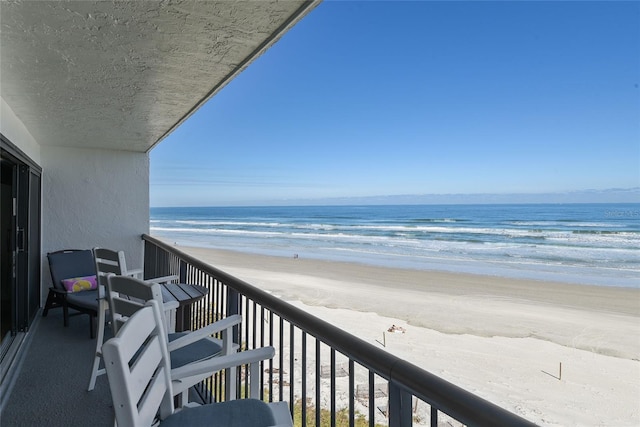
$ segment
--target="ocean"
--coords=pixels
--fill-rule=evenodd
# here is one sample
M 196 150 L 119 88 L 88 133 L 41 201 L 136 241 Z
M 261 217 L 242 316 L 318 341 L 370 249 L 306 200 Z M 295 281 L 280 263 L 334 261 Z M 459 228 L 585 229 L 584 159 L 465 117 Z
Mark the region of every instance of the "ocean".
M 362 263 L 382 266 L 467 273 L 605 286 L 640 287 L 640 204 L 536 204 L 500 205 L 293 206 L 273 207 L 225 207 L 151 208 L 150 215 L 151 234 L 185 246 L 196 246 L 269 255 Z

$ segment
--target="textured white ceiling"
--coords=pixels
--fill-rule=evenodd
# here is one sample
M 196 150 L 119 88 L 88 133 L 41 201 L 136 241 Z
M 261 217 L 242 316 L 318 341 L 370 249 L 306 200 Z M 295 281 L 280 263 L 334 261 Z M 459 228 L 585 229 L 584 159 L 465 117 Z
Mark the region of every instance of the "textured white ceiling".
M 120 149 L 143 152 L 149 150 L 313 8 L 318 3 L 299 0 L 273 1 L 31 1 L 3 1 L 0 6 L 0 94 L 40 144 Z

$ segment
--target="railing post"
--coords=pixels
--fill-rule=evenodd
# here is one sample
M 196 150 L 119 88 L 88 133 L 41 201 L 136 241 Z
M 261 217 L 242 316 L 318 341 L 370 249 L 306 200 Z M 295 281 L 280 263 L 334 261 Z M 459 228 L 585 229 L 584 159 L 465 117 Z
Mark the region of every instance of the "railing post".
M 389 427 L 412 427 L 412 394 L 403 389 L 393 381 L 389 381 L 389 398 L 388 403 Z
M 237 387 L 236 389 L 237 380 L 236 376 L 239 371 L 235 368 L 225 369 L 225 400 L 234 400 L 237 395 Z M 227 302 L 226 313 L 227 317 L 237 314 L 240 314 L 240 294 L 235 290 L 228 286 L 227 291 Z M 237 324 L 232 329 L 232 340 L 234 344 L 240 345 L 240 335 L 239 337 L 240 330 Z
M 180 260 L 179 263 L 179 283 L 187 283 L 187 264 L 184 260 Z
M 158 247 L 145 240 L 143 241 L 144 247 L 143 251 L 144 255 L 143 266 L 144 275 L 143 279 L 147 279 L 151 277 L 157 277 L 156 273 L 157 269 L 156 254 Z
M 228 289 L 228 293 L 226 313 L 227 317 L 240 313 L 240 294 L 235 290 L 229 287 Z M 239 339 L 240 339 L 238 326 L 237 325 L 233 327 L 233 343 L 240 344 Z

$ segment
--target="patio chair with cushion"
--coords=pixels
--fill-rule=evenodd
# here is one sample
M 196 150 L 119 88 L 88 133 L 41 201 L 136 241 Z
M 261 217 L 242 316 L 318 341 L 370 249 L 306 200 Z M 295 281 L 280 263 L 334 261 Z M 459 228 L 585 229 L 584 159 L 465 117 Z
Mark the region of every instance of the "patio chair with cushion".
M 79 312 L 73 314 L 87 314 L 89 317 L 90 337 L 94 338 L 94 330 L 93 319 L 97 316 L 99 309 L 99 293 L 96 275 L 96 271 L 92 251 L 88 250 L 69 249 L 52 252 L 47 255 L 53 286 L 50 288 L 43 312 L 43 317 L 47 316 L 50 309 L 59 307 L 63 308 L 63 323 L 67 328 L 69 320 L 69 308 Z
M 174 370 L 171 369 L 164 322 L 159 304 L 151 299 L 146 305 L 131 316 L 121 329 L 116 337 L 109 340 L 102 347 L 108 376 L 116 422 L 119 427 L 139 427 L 155 425 L 158 420 L 161 427 L 180 426 L 268 427 L 273 426 L 292 427 L 292 422 L 287 402 L 267 403 L 259 400 L 261 383 L 260 361 L 272 358 L 275 352 L 274 347 L 265 347 L 228 356 L 217 357 L 178 368 L 185 377 L 210 375 L 233 364 L 239 365 L 249 365 L 249 388 L 251 398 L 197 406 L 192 404 L 175 412 L 173 401 L 175 383 L 172 379 Z
M 233 315 L 193 331 L 174 333 L 166 333 L 165 337 L 170 357 L 170 364 L 172 371 L 172 378 L 176 381 L 173 386 L 173 392 L 181 397 L 183 403 L 187 402 L 189 388 L 197 384 L 206 378 L 201 375 L 187 377 L 179 375 L 180 368 L 196 362 L 208 359 L 226 356 L 231 358 L 241 353 L 236 353 L 238 346 L 233 343 L 233 327 L 240 324 L 242 319 L 240 315 Z M 161 318 L 166 332 L 166 325 L 165 310 L 170 307 L 163 303 L 161 287 L 158 283 L 143 281 L 132 277 L 109 275 L 107 279 L 108 298 L 113 321 L 112 325 L 115 335 L 125 325 L 129 318 L 149 301 L 154 300 L 162 307 Z M 231 400 L 235 395 L 235 381 L 227 381 L 226 386 L 226 394 Z M 235 378 L 235 365 L 228 368 L 227 378 Z M 221 334 L 221 339 L 213 338 L 213 334 Z

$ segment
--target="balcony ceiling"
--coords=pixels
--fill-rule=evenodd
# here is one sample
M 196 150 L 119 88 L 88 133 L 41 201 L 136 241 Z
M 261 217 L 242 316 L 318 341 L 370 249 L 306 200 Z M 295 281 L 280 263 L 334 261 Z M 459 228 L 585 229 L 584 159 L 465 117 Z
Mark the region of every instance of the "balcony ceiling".
M 0 94 L 41 145 L 100 148 L 146 152 L 173 130 L 271 45 L 315 6 L 319 0 L 251 1 L 3 1 L 0 8 Z

